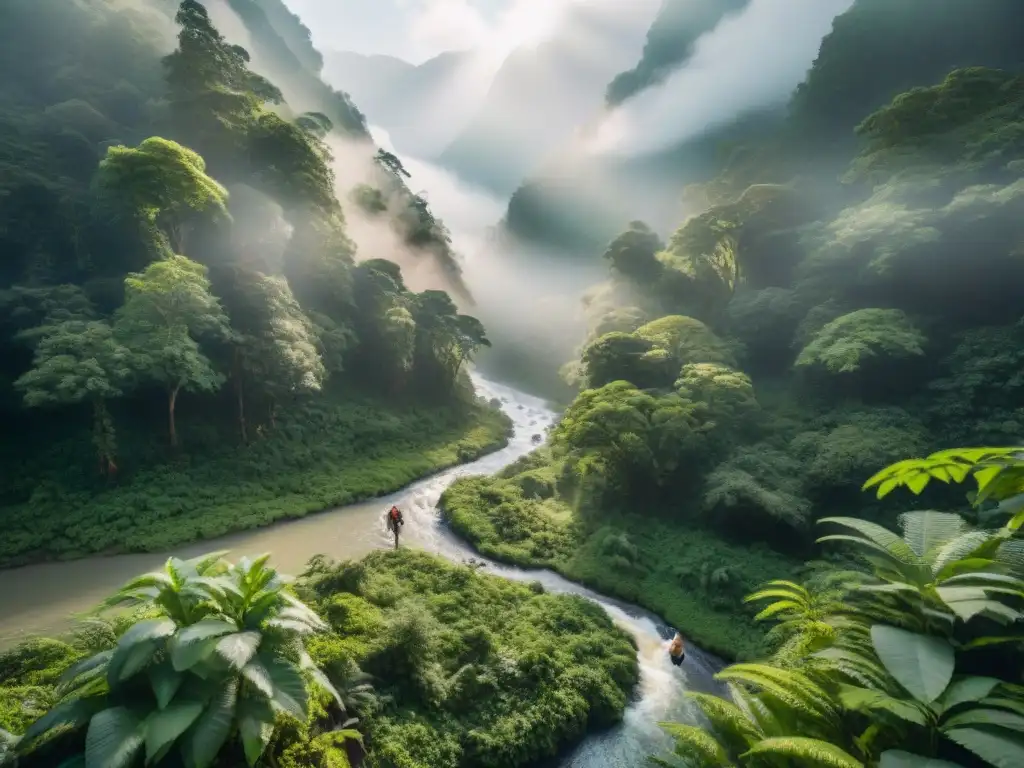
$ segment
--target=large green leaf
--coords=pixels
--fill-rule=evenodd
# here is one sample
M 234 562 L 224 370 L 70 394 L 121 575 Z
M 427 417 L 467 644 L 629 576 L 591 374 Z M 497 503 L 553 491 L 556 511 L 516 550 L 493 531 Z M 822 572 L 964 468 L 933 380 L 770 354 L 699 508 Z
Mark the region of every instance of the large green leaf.
M 963 768 L 960 765 L 943 760 L 921 756 L 898 750 L 888 750 L 880 755 L 879 768 Z
M 264 665 L 273 684 L 272 704 L 283 711 L 303 722 L 307 719 L 308 693 L 305 682 L 299 670 L 295 665 L 283 658 L 264 659 Z
M 108 649 L 76 662 L 63 673 L 58 680 L 58 685 L 63 689 L 70 686 L 78 677 L 99 667 L 107 663 L 110 659 L 114 652 L 114 649 Z
M 883 692 L 855 686 L 840 684 L 838 693 L 840 701 L 846 709 L 868 713 L 879 710 L 888 712 L 902 719 L 923 726 L 927 723 L 928 715 L 917 702 L 898 699 L 890 696 Z
M 863 768 L 863 763 L 839 747 L 829 743 L 815 739 L 800 737 L 780 737 L 765 739 L 757 743 L 741 757 L 747 757 L 757 755 L 793 760 L 805 765 L 821 766 L 825 768 Z
M 871 628 L 872 646 L 888 672 L 912 695 L 921 702 L 930 703 L 939 697 L 949 684 L 954 670 L 955 660 L 954 649 L 946 640 L 916 633 L 886 625 L 876 625 Z
M 306 651 L 303 649 L 300 654 L 300 669 L 308 673 L 316 684 L 332 696 L 343 713 L 347 710 L 340 694 L 327 676 L 315 663 Z
M 169 661 L 166 660 L 158 664 L 151 666 L 147 671 L 154 694 L 161 709 L 165 708 L 172 699 L 179 688 L 184 678 L 182 674 L 175 670 Z
M 273 735 L 274 712 L 267 702 L 255 699 L 247 699 L 239 704 L 239 729 L 248 766 L 255 766 Z
M 937 703 L 943 713 L 963 703 L 979 701 L 989 695 L 992 691 L 1001 681 L 995 678 L 976 676 L 972 676 L 955 680 L 944 692 Z
M 106 668 L 107 681 L 111 688 L 115 688 L 119 683 L 130 678 L 148 665 L 159 650 L 156 640 L 143 640 L 124 646 L 118 645 Z
M 1002 734 L 974 728 L 952 728 L 943 732 L 947 737 L 980 757 L 995 768 L 1019 768 L 1024 765 L 1024 746 L 1020 739 L 1009 734 Z
M 243 677 L 251 683 L 262 693 L 269 698 L 273 696 L 274 690 L 274 683 L 266 667 L 263 659 L 258 654 L 241 670 Z
M 261 633 L 257 631 L 246 631 L 233 633 L 220 638 L 216 645 L 216 652 L 235 669 L 241 669 L 254 657 L 262 639 Z
M 965 726 L 971 726 L 976 725 L 998 727 L 1024 733 L 1024 716 L 1002 710 L 979 707 L 975 707 L 953 716 L 943 724 L 943 730 Z
M 229 734 L 234 720 L 237 699 L 238 679 L 233 677 L 226 681 L 186 735 L 181 748 L 189 768 L 205 768 L 212 765 Z
M 205 619 L 183 629 L 173 636 L 169 642 L 168 646 L 174 668 L 178 671 L 183 671 L 190 668 L 202 660 L 213 651 L 216 645 L 215 639 L 238 630 L 234 623 L 218 619 Z
M 155 756 L 186 731 L 203 711 L 203 705 L 198 702 L 184 702 L 170 705 L 166 708 L 153 713 L 145 720 L 145 742 L 147 763 L 155 762 Z
M 132 763 L 144 740 L 144 730 L 138 717 L 125 707 L 115 707 L 101 711 L 92 717 L 86 736 L 85 749 L 85 760 L 87 768 L 125 768 Z
M 97 697 L 85 699 L 78 698 L 60 703 L 30 725 L 21 737 L 21 743 L 26 744 L 54 728 L 60 727 L 79 728 L 89 721 L 93 714 L 103 708 L 103 701 Z

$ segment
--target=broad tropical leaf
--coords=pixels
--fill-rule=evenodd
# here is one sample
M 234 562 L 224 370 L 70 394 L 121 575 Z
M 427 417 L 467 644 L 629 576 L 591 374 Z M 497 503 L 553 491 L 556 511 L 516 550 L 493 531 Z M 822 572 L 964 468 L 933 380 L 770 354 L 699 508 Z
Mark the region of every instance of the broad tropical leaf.
M 124 707 L 114 707 L 102 711 L 93 716 L 88 727 L 85 744 L 85 760 L 87 768 L 125 768 L 132 763 L 144 740 L 144 728 L 136 715 Z
M 248 766 L 255 766 L 273 735 L 273 725 L 274 713 L 271 707 L 266 702 L 254 699 L 248 699 L 240 702 L 238 711 L 240 734 Z
M 232 677 L 225 681 L 220 689 L 185 736 L 182 751 L 190 768 L 206 768 L 212 764 L 227 738 L 231 730 L 235 715 L 238 685 L 237 678 Z
M 145 735 L 146 759 L 148 763 L 154 762 L 154 757 L 187 730 L 203 711 L 203 705 L 198 702 L 188 702 L 184 703 L 173 704 L 164 709 L 152 713 L 145 721 Z
M 881 691 L 840 684 L 839 689 L 839 698 L 844 707 L 850 710 L 869 713 L 875 710 L 882 710 L 890 713 L 904 720 L 923 726 L 928 722 L 928 712 L 916 702 L 903 700 L 892 697 Z
M 980 701 L 989 695 L 1001 681 L 995 678 L 976 676 L 972 676 L 954 680 L 951 685 L 947 688 L 936 703 L 939 707 L 941 712 L 946 712 L 963 703 Z
M 973 728 L 966 727 L 947 730 L 943 733 L 953 741 L 974 753 L 996 768 L 1020 768 L 1024 763 L 1024 746 L 1020 739 L 1010 734 L 1004 734 Z
M 20 739 L 22 744 L 28 743 L 54 728 L 63 727 L 78 728 L 86 724 L 97 711 L 102 708 L 102 704 L 90 699 L 71 699 L 56 706 L 30 725 Z
M 172 699 L 182 683 L 184 678 L 182 674 L 174 669 L 168 660 L 150 667 L 147 671 L 154 694 L 161 709 L 165 708 Z
M 298 668 L 290 662 L 282 658 L 264 659 L 264 665 L 272 681 L 274 690 L 271 702 L 274 706 L 304 722 L 307 717 L 308 694 L 305 682 Z
M 940 696 L 951 680 L 955 662 L 953 647 L 943 639 L 915 633 L 885 625 L 876 625 L 871 628 L 871 639 L 875 651 L 889 673 L 915 698 L 924 703 L 930 703 Z
M 230 664 L 234 669 L 241 669 L 254 657 L 263 637 L 258 631 L 246 631 L 227 635 L 221 638 L 215 646 L 216 652 Z

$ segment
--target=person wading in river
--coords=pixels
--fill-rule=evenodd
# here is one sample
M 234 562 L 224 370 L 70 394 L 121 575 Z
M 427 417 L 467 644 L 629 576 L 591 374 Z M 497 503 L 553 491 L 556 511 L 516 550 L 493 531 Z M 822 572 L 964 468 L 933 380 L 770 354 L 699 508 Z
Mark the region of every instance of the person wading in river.
M 386 513 L 386 525 L 388 530 L 393 533 L 395 541 L 395 549 L 399 548 L 399 535 L 400 527 L 404 525 L 404 519 L 401 510 L 396 506 L 392 506 L 390 510 Z
M 677 632 L 674 637 L 669 646 L 669 654 L 673 665 L 680 666 L 685 658 L 685 652 L 683 644 L 682 636 Z

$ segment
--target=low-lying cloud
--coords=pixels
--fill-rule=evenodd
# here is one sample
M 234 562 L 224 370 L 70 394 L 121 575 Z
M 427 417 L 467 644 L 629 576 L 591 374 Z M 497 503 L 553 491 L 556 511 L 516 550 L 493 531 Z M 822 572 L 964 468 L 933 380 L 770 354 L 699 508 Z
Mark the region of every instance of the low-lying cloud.
M 592 153 L 624 156 L 648 154 L 667 149 L 746 112 L 784 102 L 804 78 L 834 17 L 851 7 L 854 0 L 753 0 L 746 10 L 721 22 L 717 29 L 698 40 L 691 60 L 661 83 L 640 93 L 607 116 L 591 135 L 586 148 Z

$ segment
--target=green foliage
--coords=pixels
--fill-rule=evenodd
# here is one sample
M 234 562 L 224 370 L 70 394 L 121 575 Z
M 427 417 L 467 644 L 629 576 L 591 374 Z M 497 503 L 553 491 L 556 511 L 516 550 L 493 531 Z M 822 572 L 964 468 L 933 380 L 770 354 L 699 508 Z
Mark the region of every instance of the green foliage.
M 757 765 L 761 755 L 777 755 L 815 765 L 955 765 L 970 752 L 985 765 L 1006 766 L 1024 758 L 1024 746 L 1019 737 L 1019 714 L 1024 708 L 1020 687 L 1012 680 L 970 671 L 979 662 L 975 650 L 998 644 L 1020 645 L 1024 638 L 1016 628 L 1024 595 L 1017 520 L 997 531 L 974 529 L 959 515 L 928 511 L 900 515 L 900 534 L 858 518 L 828 518 L 818 521 L 842 529 L 819 540 L 852 546 L 858 569 L 800 583 L 775 579 L 747 598 L 749 602 L 771 601 L 755 618 L 777 622 L 771 634 L 778 647 L 770 663 L 730 666 L 715 676 L 729 684 L 732 702 L 691 694 L 712 725 L 711 735 L 686 726 L 664 724 L 675 740 L 677 754 L 710 756 L 723 765 Z M 960 466 L 959 481 L 975 463 L 1002 456 L 1008 463 L 986 473 L 991 479 L 1009 473 L 994 497 L 1007 500 L 1020 491 L 1009 478 L 1020 464 L 1015 449 L 957 450 L 930 459 L 890 467 L 867 483 L 889 482 L 888 491 L 906 475 L 918 493 L 932 475 L 949 481 L 949 466 Z
M 882 184 L 893 177 L 937 171 L 942 176 L 955 175 L 966 180 L 984 181 L 996 176 L 1007 176 L 1007 164 L 1020 157 L 1024 143 L 1024 77 L 1006 71 L 976 67 L 953 70 L 940 85 L 914 88 L 896 97 L 890 104 L 867 117 L 857 130 L 870 143 L 845 177 L 851 181 L 867 179 Z
M 630 333 L 611 331 L 597 338 L 582 350 L 580 362 L 582 371 L 588 386 L 597 387 L 619 380 L 628 381 L 641 388 L 668 388 L 675 379 L 681 366 L 690 363 L 730 363 L 734 361 L 733 349 L 697 319 L 681 316 L 667 316 L 642 325 Z
M 957 0 L 944 0 L 939 7 L 927 0 L 913 0 L 895 5 L 884 0 L 860 0 L 834 20 L 832 30 L 822 41 L 818 55 L 807 77 L 794 94 L 791 105 L 794 139 L 804 143 L 803 151 L 847 146 L 854 138 L 850 129 L 900 92 L 917 85 L 933 84 L 955 67 L 982 66 L 1013 69 L 1021 64 L 1021 54 L 1010 31 L 1021 23 L 1020 6 L 1011 0 L 983 0 L 965 5 Z
M 267 421 L 254 425 L 254 441 L 243 447 L 230 439 L 237 429 L 229 408 L 214 433 L 204 415 L 182 417 L 182 442 L 189 447 L 189 461 L 168 461 L 165 450 L 152 445 L 146 424 L 135 426 L 128 418 L 119 418 L 124 482 L 96 486 L 93 463 L 76 464 L 67 457 L 91 455 L 78 449 L 78 442 L 89 443 L 87 430 L 75 441 L 55 442 L 38 465 L 35 452 L 8 452 L 3 461 L 22 480 L 5 488 L 6 493 L 23 492 L 28 501 L 9 500 L 3 508 L 5 535 L 0 543 L 0 562 L 5 566 L 50 559 L 69 559 L 102 552 L 164 551 L 176 545 L 287 520 L 391 492 L 440 469 L 473 459 L 504 445 L 510 423 L 500 412 L 483 406 L 455 409 L 448 406 L 397 408 L 386 400 L 335 396 L 306 402 L 281 412 L 273 429 Z
M 538 594 L 525 585 L 510 582 L 409 550 L 373 554 L 358 563 L 325 564 L 313 571 L 309 588 L 340 636 L 321 640 L 310 652 L 330 673 L 356 649 L 354 660 L 376 676 L 375 688 L 382 697 L 382 709 L 363 720 L 371 745 L 367 764 L 374 766 L 519 766 L 554 755 L 589 729 L 617 722 L 638 676 L 635 648 L 628 634 L 615 627 L 601 608 L 581 598 Z M 344 598 L 344 611 L 331 611 L 340 596 Z
M 25 403 L 31 407 L 72 405 L 83 402 L 91 402 L 94 412 L 94 442 L 101 465 L 106 471 L 113 462 L 116 452 L 114 429 L 106 405 L 107 400 L 120 396 L 133 373 L 132 366 L 136 363 L 128 349 L 117 341 L 110 326 L 101 321 L 67 320 L 47 328 L 35 349 L 33 368 L 15 381 L 15 387 L 24 392 Z
M 246 764 L 256 766 L 274 735 L 275 719 L 286 716 L 304 722 L 310 717 L 310 682 L 327 690 L 342 707 L 340 695 L 307 653 L 303 637 L 328 628 L 312 610 L 286 590 L 287 580 L 267 565 L 269 555 L 229 565 L 216 553 L 187 561 L 170 558 L 163 569 L 133 579 L 105 603 L 110 606 L 125 604 L 141 606 L 150 617 L 133 624 L 117 639 L 116 645 L 79 661 L 63 672 L 56 689 L 60 702 L 25 728 L 16 747 L 29 764 L 80 754 L 86 768 L 137 763 L 143 756 L 146 765 L 159 764 L 174 751 L 184 764 L 201 768 L 214 765 L 231 740 L 240 740 Z M 80 732 L 85 729 L 84 749 Z
M 820 366 L 832 374 L 856 372 L 868 362 L 879 358 L 892 359 L 925 354 L 923 348 L 927 340 L 904 313 L 898 310 L 874 309 L 862 309 L 844 315 L 826 324 L 801 351 L 796 361 L 796 366 Z
M 796 563 L 762 546 L 752 548 L 728 542 L 700 525 L 681 526 L 677 522 L 658 519 L 661 512 L 655 504 L 634 505 L 636 513 L 626 516 L 603 514 L 599 520 L 589 520 L 580 495 L 571 489 L 536 498 L 523 490 L 539 470 L 530 464 L 547 461 L 543 449 L 519 466 L 514 465 L 496 478 L 461 478 L 445 491 L 440 502 L 443 517 L 457 534 L 469 540 L 483 555 L 525 567 L 547 567 L 603 593 L 641 605 L 684 629 L 688 638 L 703 648 L 728 658 L 756 656 L 764 640 L 740 602 L 741 595 L 774 573 L 795 571 Z
M 626 496 L 641 489 L 661 486 L 697 472 L 708 448 L 705 434 L 711 426 L 704 422 L 698 405 L 678 395 L 653 395 L 642 392 L 625 381 L 617 381 L 600 388 L 584 391 L 567 410 L 552 434 L 552 443 L 556 452 L 567 456 L 567 465 L 585 485 L 589 480 L 608 485 L 608 490 Z
M 361 114 L 317 77 L 317 55 L 299 21 L 277 0 L 229 3 L 247 31 L 252 53 L 225 40 L 203 4 L 94 0 L 73 4 L 16 0 L 7 11 L 0 43 L 6 76 L 0 86 L 0 329 L 0 410 L 9 429 L 0 445 L 5 477 L 18 476 L 3 488 L 6 560 L 78 555 L 112 545 L 138 549 L 291 516 L 385 489 L 498 442 L 505 426 L 467 402 L 463 365 L 487 339 L 483 328 L 440 293 L 417 296 L 402 286 L 391 292 L 389 306 L 368 313 L 354 295 L 354 250 L 335 191 L 329 143 L 339 135 L 369 140 Z M 442 224 L 399 181 L 389 186 L 373 181 L 385 193 L 393 226 L 406 208 L 430 233 L 432 247 L 448 247 Z M 70 531 L 46 540 L 27 526 L 30 509 L 51 515 Z M 253 450 L 253 467 L 244 466 L 236 443 L 261 442 L 284 423 L 294 432 Z M 162 409 L 178 467 L 168 464 L 158 419 Z M 276 451 L 298 444 L 300 434 L 317 436 L 292 461 Z M 397 435 L 396 423 L 438 431 L 411 439 Z M 172 487 L 181 473 L 208 486 L 184 491 Z M 351 437 L 326 437 L 324 425 L 343 427 L 358 425 Z M 383 421 L 375 431 L 361 421 L 367 407 Z M 363 402 L 366 390 L 388 393 L 394 401 Z M 84 418 L 91 420 L 94 447 L 81 437 Z M 416 316 L 416 345 L 410 349 L 408 316 Z M 380 387 L 401 377 L 422 386 Z M 385 467 L 368 467 L 372 455 L 387 456 Z M 227 429 L 223 414 L 235 410 L 238 424 Z M 171 520 L 192 519 L 176 534 Z M 430 412 L 410 416 L 426 400 Z M 460 289 L 456 264 L 449 283 Z
M 95 180 L 97 198 L 117 214 L 138 220 L 143 226 L 159 227 L 174 253 L 182 253 L 185 246 L 185 227 L 189 222 L 189 214 L 211 212 L 222 217 L 227 215 L 227 190 L 207 174 L 205 162 L 199 154 L 172 141 L 157 136 L 144 140 L 137 148 L 118 146 L 108 148 L 106 157 L 99 165 Z M 159 253 L 159 241 L 152 244 Z

